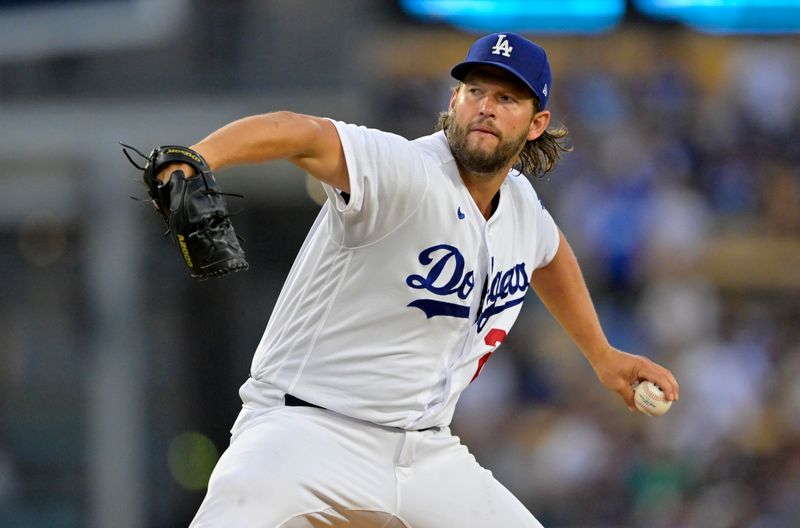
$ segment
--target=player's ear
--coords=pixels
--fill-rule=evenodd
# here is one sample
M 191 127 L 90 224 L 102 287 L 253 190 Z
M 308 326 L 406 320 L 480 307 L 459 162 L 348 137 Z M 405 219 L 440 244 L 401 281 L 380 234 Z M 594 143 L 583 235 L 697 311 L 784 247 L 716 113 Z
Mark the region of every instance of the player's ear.
M 529 141 L 536 139 L 544 133 L 548 126 L 550 121 L 551 115 L 550 111 L 546 110 L 534 114 L 529 127 L 527 139 Z

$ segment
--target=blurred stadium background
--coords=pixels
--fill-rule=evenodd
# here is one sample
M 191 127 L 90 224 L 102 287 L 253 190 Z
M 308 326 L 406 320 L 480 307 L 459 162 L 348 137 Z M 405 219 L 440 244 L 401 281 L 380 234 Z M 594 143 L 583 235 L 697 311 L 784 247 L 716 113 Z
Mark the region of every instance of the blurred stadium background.
M 597 383 L 587 364 L 532 296 L 509 339 L 463 398 L 453 427 L 480 460 L 549 527 L 689 527 L 786 528 L 800 526 L 800 140 L 800 48 L 797 1 L 710 1 L 688 15 L 667 10 L 694 2 L 589 0 L 529 1 L 439 2 L 355 0 L 0 0 L 0 421 L 0 527 L 185 527 L 202 499 L 208 473 L 225 446 L 239 406 L 237 391 L 286 273 L 318 208 L 306 192 L 303 175 L 285 163 L 233 169 L 219 176 L 223 188 L 246 194 L 236 230 L 245 236 L 251 271 L 218 281 L 193 283 L 162 232 L 162 223 L 149 207 L 128 198 L 145 194 L 116 142 L 122 140 L 146 150 L 159 143 L 191 144 L 224 123 L 249 114 L 284 109 L 333 117 L 412 136 L 429 133 L 450 92 L 449 66 L 462 59 L 476 31 L 513 28 L 541 42 L 550 52 L 555 78 L 551 110 L 571 130 L 575 150 L 552 176 L 534 185 L 578 252 L 607 333 L 617 346 L 652 357 L 673 369 L 682 383 L 682 399 L 661 419 L 630 413 Z M 740 7 L 743 11 L 708 14 L 708 5 Z M 467 9 L 466 18 L 457 19 L 453 6 Z M 497 19 L 473 12 L 482 5 Z

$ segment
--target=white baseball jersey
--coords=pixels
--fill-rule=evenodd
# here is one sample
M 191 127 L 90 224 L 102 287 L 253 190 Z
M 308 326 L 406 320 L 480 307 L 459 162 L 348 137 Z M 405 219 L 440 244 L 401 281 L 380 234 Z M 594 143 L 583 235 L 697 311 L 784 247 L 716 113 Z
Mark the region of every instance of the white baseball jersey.
M 460 177 L 446 139 L 442 132 L 411 141 L 389 133 L 334 121 L 342 142 L 350 180 L 349 199 L 345 200 L 337 189 L 325 186 L 329 198 L 309 232 L 283 288 L 252 362 L 251 377 L 239 392 L 246 404 L 258 401 L 264 384 L 341 414 L 378 424 L 412 430 L 449 424 L 458 396 L 479 373 L 488 356 L 500 345 L 518 315 L 534 269 L 549 263 L 557 251 L 559 236 L 555 223 L 541 204 L 528 179 L 513 171 L 501 186 L 498 206 L 489 220 L 484 219 Z

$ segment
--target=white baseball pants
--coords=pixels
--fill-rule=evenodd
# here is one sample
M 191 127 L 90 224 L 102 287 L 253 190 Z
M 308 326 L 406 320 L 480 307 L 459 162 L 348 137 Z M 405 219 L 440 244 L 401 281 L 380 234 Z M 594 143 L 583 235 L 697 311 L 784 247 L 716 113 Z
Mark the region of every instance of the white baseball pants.
M 543 528 L 524 506 L 486 470 L 482 468 L 448 428 L 423 431 L 407 431 L 366 423 L 322 409 L 307 407 L 286 407 L 280 404 L 274 408 L 257 410 L 244 408 L 233 430 L 231 443 L 212 473 L 207 494 L 189 528 L 300 528 L 313 527 L 404 528 Z

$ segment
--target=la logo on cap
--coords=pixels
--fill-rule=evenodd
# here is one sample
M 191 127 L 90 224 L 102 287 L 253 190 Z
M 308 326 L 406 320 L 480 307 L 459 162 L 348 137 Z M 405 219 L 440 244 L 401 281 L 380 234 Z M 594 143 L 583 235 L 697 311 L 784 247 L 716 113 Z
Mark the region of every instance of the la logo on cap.
M 499 34 L 496 44 L 492 48 L 492 54 L 499 55 L 501 54 L 506 57 L 511 57 L 511 52 L 514 48 L 509 45 L 506 34 Z

